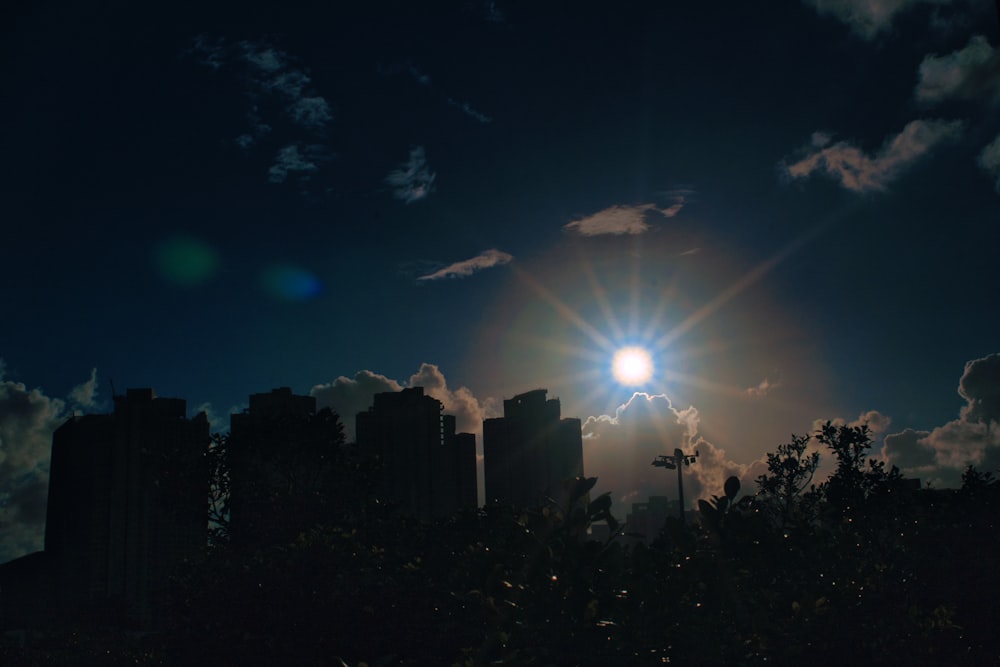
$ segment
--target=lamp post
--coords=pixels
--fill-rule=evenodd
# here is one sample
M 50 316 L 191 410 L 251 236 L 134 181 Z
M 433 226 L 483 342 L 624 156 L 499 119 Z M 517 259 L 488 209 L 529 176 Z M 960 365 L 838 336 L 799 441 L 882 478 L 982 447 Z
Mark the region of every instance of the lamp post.
M 678 478 L 679 508 L 679 514 L 681 522 L 685 522 L 684 509 L 684 502 L 682 472 L 682 467 L 695 462 L 700 453 L 696 450 L 693 455 L 689 454 L 684 454 L 680 448 L 676 448 L 673 455 L 660 455 L 650 464 L 657 467 L 663 467 L 671 470 L 676 469 Z

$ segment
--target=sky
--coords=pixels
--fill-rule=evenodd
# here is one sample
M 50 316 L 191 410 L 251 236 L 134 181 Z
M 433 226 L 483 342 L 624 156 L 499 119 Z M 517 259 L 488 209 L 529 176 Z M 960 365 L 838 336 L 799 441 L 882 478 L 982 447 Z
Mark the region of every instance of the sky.
M 623 517 L 631 502 L 677 493 L 674 476 L 649 463 L 679 446 L 700 456 L 685 472 L 688 498 L 721 494 L 724 478 L 736 474 L 750 493 L 766 452 L 827 420 L 870 425 L 875 455 L 936 486 L 955 486 L 966 464 L 1000 468 L 1000 347 L 996 259 L 1000 230 L 1000 21 L 994 4 L 961 0 L 782 0 L 754 3 L 551 3 L 490 1 L 269 4 L 253 2 L 190 9 L 182 3 L 154 9 L 132 3 L 30 3 L 4 24 L 0 55 L 6 102 L 0 109 L 0 267 L 0 562 L 41 548 L 52 430 L 72 415 L 112 410 L 112 390 L 146 386 L 208 414 L 216 431 L 255 394 L 285 385 L 338 411 L 349 431 L 376 392 L 420 385 L 457 416 L 459 429 L 481 434 L 481 419 L 501 415 L 503 399 L 540 387 L 583 423 L 585 468 Z M 648 380 L 622 384 L 610 370 L 617 349 L 645 348 L 654 366 Z

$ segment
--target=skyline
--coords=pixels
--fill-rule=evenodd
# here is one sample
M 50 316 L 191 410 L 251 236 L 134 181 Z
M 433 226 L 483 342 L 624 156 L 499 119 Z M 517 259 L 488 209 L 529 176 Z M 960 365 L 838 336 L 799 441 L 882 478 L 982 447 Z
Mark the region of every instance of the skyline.
M 564 12 L 520 2 L 462 2 L 428 9 L 398 3 L 278 10 L 262 2 L 155 16 L 140 8 L 115 6 L 24 8 L 6 32 L 3 62 L 16 101 L 0 110 L 4 122 L 0 259 L 10 278 L 0 291 L 0 494 L 4 543 L 30 544 L 43 513 L 52 429 L 72 412 L 108 412 L 111 388 L 148 387 L 208 413 L 217 432 L 252 394 L 284 385 L 338 411 L 348 430 L 374 393 L 421 385 L 482 445 L 482 419 L 500 415 L 503 400 L 542 387 L 584 425 L 584 466 L 623 515 L 630 500 L 673 493 L 669 478 L 648 463 L 680 439 L 704 443 L 685 495 L 718 493 L 727 473 L 748 477 L 767 451 L 823 421 L 869 419 L 880 446 L 913 477 L 954 485 L 966 459 L 997 468 L 1000 368 L 994 272 L 1000 208 L 1000 22 L 992 3 L 789 0 L 760 7 L 666 7 L 642 1 L 614 11 L 586 2 Z M 629 345 L 648 351 L 654 371 L 646 383 L 622 384 L 612 376 L 612 357 Z

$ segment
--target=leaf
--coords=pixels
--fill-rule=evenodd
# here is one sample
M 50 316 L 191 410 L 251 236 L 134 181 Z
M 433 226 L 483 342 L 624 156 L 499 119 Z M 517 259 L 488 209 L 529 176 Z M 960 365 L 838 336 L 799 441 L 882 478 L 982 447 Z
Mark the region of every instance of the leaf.
M 600 496 L 589 504 L 588 509 L 588 514 L 592 516 L 609 511 L 612 504 L 610 493 L 605 493 Z
M 740 481 L 737 476 L 731 476 L 725 481 L 724 488 L 726 496 L 729 500 L 733 500 L 739 492 L 741 486 Z

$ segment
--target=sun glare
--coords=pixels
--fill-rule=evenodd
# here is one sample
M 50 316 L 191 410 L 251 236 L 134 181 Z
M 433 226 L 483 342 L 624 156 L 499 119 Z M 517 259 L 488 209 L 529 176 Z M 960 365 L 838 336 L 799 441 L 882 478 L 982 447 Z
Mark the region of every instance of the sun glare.
M 644 348 L 632 346 L 619 349 L 614 355 L 612 362 L 612 372 L 615 379 L 621 384 L 631 386 L 640 385 L 649 381 L 653 374 L 653 363 L 649 354 Z

